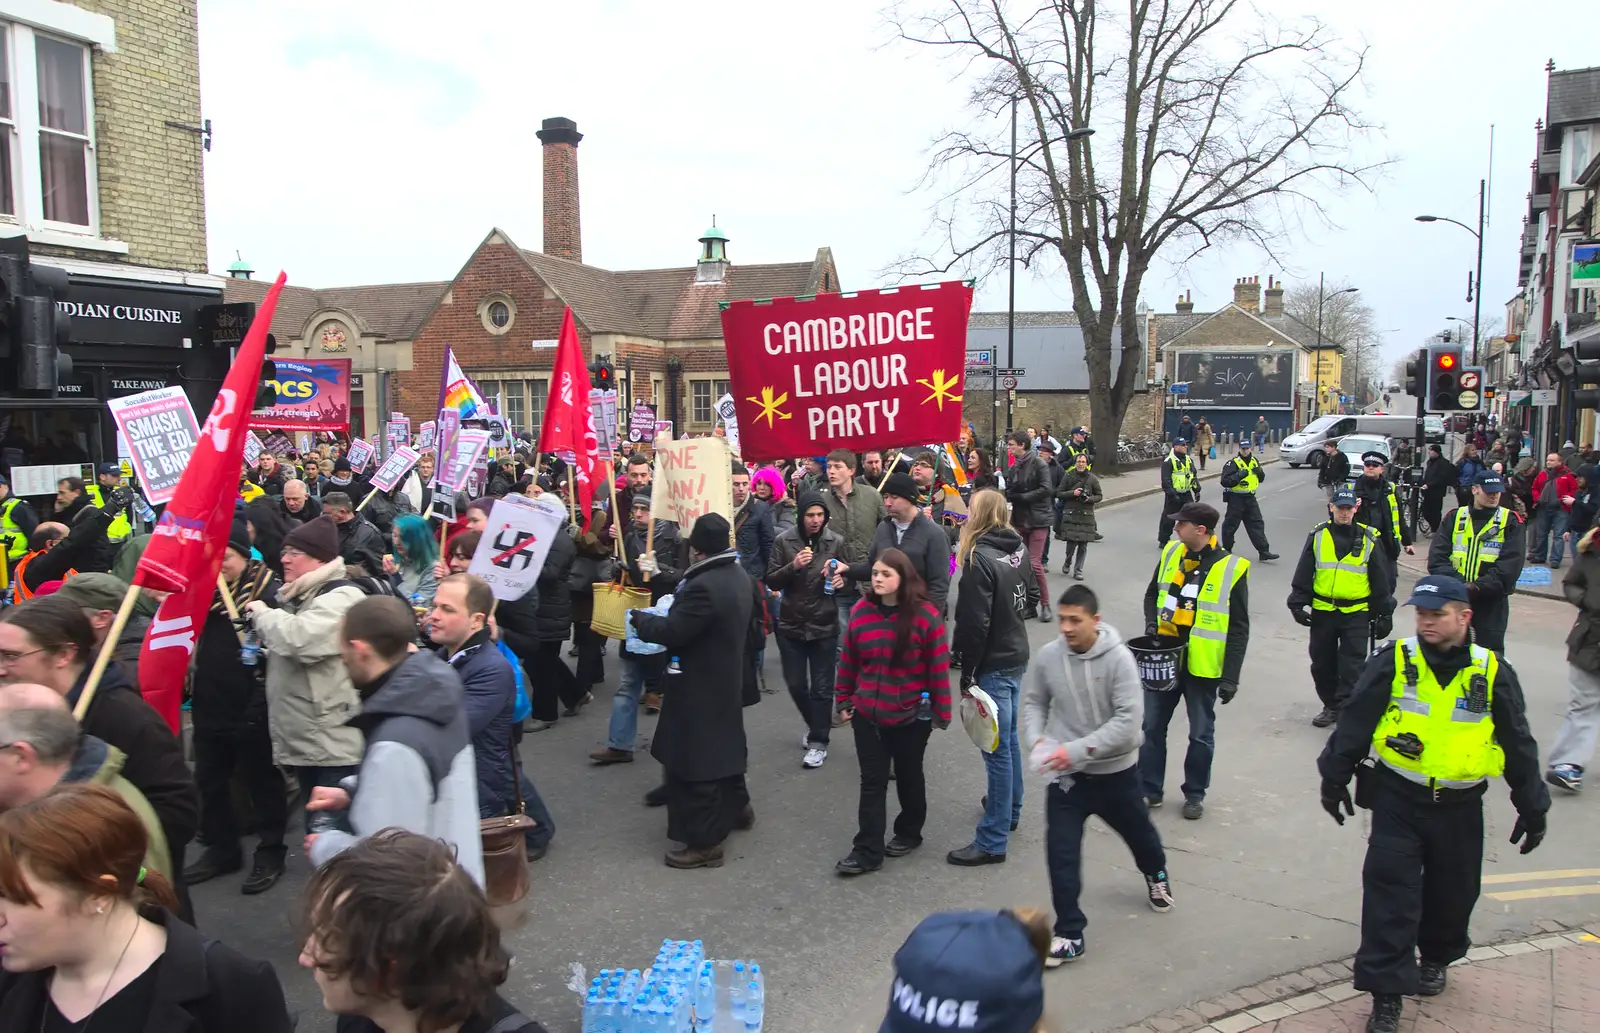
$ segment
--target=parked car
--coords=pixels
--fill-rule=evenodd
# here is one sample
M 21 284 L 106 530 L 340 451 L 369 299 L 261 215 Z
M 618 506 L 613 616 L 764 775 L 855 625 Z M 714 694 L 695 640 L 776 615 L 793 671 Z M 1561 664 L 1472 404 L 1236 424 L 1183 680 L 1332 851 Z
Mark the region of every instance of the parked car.
M 1373 450 L 1382 453 L 1386 460 L 1386 469 L 1392 477 L 1393 472 L 1388 461 L 1394 454 L 1392 443 L 1388 437 L 1374 434 L 1351 434 L 1339 439 L 1337 449 L 1348 458 L 1352 483 L 1355 477 L 1360 476 L 1363 469 L 1362 455 Z
M 1284 438 L 1280 448 L 1280 457 L 1295 469 L 1306 463 L 1318 469 L 1323 461 L 1323 445 L 1330 440 L 1337 442 L 1350 434 L 1373 435 L 1384 438 L 1413 436 L 1415 431 L 1415 418 L 1411 416 L 1364 414 L 1328 415 L 1314 420 L 1299 431 Z M 1437 416 L 1424 417 L 1425 433 L 1430 441 L 1443 441 L 1443 427 Z

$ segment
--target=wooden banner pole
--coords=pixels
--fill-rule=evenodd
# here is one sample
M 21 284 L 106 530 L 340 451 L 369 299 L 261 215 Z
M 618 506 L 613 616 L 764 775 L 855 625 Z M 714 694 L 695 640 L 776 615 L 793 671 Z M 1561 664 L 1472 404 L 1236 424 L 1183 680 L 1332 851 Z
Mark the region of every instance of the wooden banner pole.
M 73 712 L 74 718 L 81 723 L 93 699 L 104 673 L 112 658 L 115 645 L 130 618 L 140 591 L 139 585 L 130 585 L 100 648 Z
M 238 622 L 241 616 L 224 575 L 219 571 L 217 585 L 226 610 L 232 620 Z M 242 646 L 244 639 L 243 632 L 236 627 L 235 632 Z
M 379 493 L 380 489 L 374 487 L 364 498 L 356 508 L 357 513 L 362 509 Z

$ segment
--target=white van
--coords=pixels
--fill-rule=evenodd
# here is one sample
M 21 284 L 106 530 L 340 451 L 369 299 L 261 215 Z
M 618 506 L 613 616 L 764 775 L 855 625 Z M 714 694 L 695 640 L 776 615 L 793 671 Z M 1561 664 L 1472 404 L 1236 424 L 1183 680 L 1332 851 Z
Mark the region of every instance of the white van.
M 1306 464 L 1318 469 L 1324 460 L 1323 447 L 1329 440 L 1336 443 L 1346 435 L 1361 433 L 1393 438 L 1413 438 L 1415 431 L 1415 418 L 1411 416 L 1353 414 L 1349 415 L 1329 415 L 1317 418 L 1296 433 L 1286 436 L 1281 443 L 1280 457 L 1294 469 Z M 1424 415 L 1425 438 L 1430 442 L 1443 442 L 1445 434 L 1442 418 L 1436 415 Z

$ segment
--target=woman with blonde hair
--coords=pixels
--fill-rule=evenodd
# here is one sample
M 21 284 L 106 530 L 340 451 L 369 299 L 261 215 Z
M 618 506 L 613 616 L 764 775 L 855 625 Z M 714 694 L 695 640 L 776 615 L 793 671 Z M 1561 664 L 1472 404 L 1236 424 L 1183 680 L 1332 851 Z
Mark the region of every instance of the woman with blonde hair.
M 1009 834 L 1021 820 L 1024 779 L 1018 736 L 1018 697 L 1030 654 L 1026 621 L 1041 607 L 1037 579 L 1032 576 L 1028 550 L 1023 538 L 1009 523 L 1009 502 L 999 491 L 985 488 L 972 494 L 967 521 L 956 549 L 961 573 L 951 649 L 962 665 L 961 689 L 964 696 L 974 683 L 994 701 L 999 733 L 997 749 L 983 755 L 987 776 L 987 792 L 973 842 L 946 855 L 950 863 L 967 867 L 1000 862 L 1005 860 Z

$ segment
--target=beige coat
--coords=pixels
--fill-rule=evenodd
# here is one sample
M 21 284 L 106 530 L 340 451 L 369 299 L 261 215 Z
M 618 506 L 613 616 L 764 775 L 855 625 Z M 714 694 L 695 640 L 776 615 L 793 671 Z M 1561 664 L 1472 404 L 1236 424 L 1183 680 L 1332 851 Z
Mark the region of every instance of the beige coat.
M 1209 449 L 1214 443 L 1214 436 L 1211 425 L 1207 422 L 1203 424 L 1196 424 L 1194 443 L 1197 449 Z
M 347 584 L 318 595 L 316 591 L 326 584 L 344 577 L 344 561 L 337 559 L 284 586 L 278 593 L 279 609 L 256 610 L 254 622 L 267 653 L 266 692 L 274 761 L 285 766 L 354 766 L 362 762 L 363 734 L 345 723 L 360 711 L 360 700 L 339 653 L 339 630 L 344 613 L 365 596 L 360 589 Z

